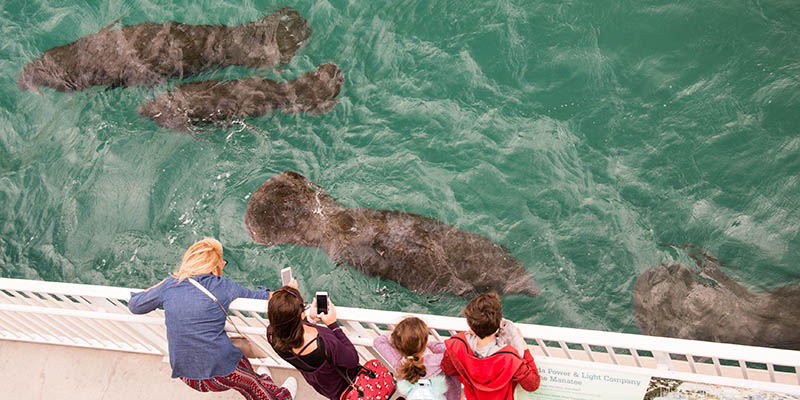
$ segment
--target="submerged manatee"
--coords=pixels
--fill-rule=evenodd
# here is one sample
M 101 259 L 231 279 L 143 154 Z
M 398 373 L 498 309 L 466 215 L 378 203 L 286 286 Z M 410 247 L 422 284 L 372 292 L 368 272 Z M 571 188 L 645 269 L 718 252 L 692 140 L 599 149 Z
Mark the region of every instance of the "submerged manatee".
M 312 32 L 299 12 L 283 7 L 258 21 L 232 27 L 217 25 L 189 25 L 172 21 L 165 23 L 145 23 L 114 29 L 115 23 L 98 32 L 82 38 L 74 42 L 47 50 L 41 57 L 25 65 L 17 80 L 17 85 L 21 90 L 33 89 L 43 86 L 66 92 L 81 90 L 97 85 L 108 85 L 115 87 L 138 85 L 155 85 L 170 77 L 185 77 L 211 68 L 238 65 L 254 68 L 260 68 L 288 62 Z
M 287 112 L 308 112 L 313 115 L 326 112 L 334 106 L 344 80 L 342 72 L 335 64 L 328 63 L 322 65 L 315 71 L 309 72 L 294 80 L 279 82 L 257 78 L 250 78 L 227 81 L 216 80 L 195 82 L 184 84 L 144 104 L 137 109 L 138 113 L 148 117 L 160 126 L 177 130 L 188 130 L 192 126 L 267 114 L 280 108 Z
M 645 271 L 638 278 L 633 293 L 635 320 L 643 334 L 650 335 L 800 350 L 800 319 L 797 314 L 800 307 L 800 285 L 791 285 L 761 293 L 754 293 L 722 272 L 719 260 L 696 248 L 691 248 L 690 255 L 701 268 L 696 272 L 681 264 L 663 264 Z
M 299 173 L 286 171 L 269 179 L 254 192 L 246 207 L 245 222 L 249 234 L 254 242 L 266 245 L 285 244 L 300 245 L 321 248 L 335 262 L 349 264 L 365 274 L 391 280 L 419 293 L 450 293 L 467 298 L 493 289 L 501 294 L 519 294 L 534 296 L 540 294 L 539 288 L 526 269 L 503 247 L 478 234 L 467 232 L 427 217 L 399 211 L 343 207 Z

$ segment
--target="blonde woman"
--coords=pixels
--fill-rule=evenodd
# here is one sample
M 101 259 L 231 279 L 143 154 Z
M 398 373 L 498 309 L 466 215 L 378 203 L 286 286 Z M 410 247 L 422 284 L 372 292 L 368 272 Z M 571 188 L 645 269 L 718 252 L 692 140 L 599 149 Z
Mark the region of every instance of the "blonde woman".
M 133 314 L 143 314 L 160 307 L 164 309 L 172 377 L 180 379 L 194 389 L 203 392 L 216 392 L 235 389 L 248 399 L 287 400 L 293 397 L 297 387 L 296 381 L 291 377 L 281 387 L 277 386 L 267 374 L 258 375 L 239 349 L 233 345 L 224 330 L 226 315 L 220 305 L 226 309 L 234 299 L 242 297 L 269 300 L 270 290 L 253 291 L 223 277 L 223 269 L 227 263 L 224 259 L 222 245 L 216 239 L 206 238 L 192 245 L 185 253 L 178 269 L 169 277 L 145 291 L 132 293 L 128 308 Z M 220 306 L 193 283 L 192 279 L 215 296 Z

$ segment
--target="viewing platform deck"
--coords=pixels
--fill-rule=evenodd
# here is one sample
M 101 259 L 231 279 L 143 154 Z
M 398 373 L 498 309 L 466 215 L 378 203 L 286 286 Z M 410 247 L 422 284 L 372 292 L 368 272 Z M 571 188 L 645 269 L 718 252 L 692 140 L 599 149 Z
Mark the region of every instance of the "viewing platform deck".
M 198 394 L 177 380 L 170 379 L 163 311 L 158 310 L 145 315 L 132 315 L 125 306 L 131 291 L 136 289 L 0 278 L 0 375 L 5 399 L 44 398 L 118 399 L 137 398 L 195 398 L 199 395 L 217 398 L 241 398 L 237 393 Z M 725 388 L 783 396 L 766 398 L 800 399 L 800 352 L 786 350 L 526 324 L 518 324 L 539 367 L 543 380 L 536 397 L 544 399 L 569 398 L 613 398 L 591 394 L 618 391 L 639 399 L 658 382 L 674 382 Z M 241 331 L 251 336 L 270 357 L 250 360 L 255 366 L 267 365 L 278 385 L 290 374 L 298 378 L 300 399 L 321 399 L 291 366 L 278 357 L 265 340 L 266 300 L 238 299 L 231 304 L 231 311 Z M 372 346 L 372 338 L 390 331 L 394 324 L 409 313 L 337 307 L 339 322 L 364 361 L 374 358 L 382 359 Z M 455 333 L 467 329 L 466 321 L 461 318 L 414 314 L 425 320 L 434 339 L 443 340 Z

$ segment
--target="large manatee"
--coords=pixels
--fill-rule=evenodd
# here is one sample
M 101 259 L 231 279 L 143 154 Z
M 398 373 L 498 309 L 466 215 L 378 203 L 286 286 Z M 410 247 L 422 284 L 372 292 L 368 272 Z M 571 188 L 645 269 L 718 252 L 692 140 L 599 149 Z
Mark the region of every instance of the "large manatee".
M 343 72 L 334 64 L 328 63 L 320 66 L 317 70 L 306 73 L 298 78 L 287 82 L 279 82 L 258 78 L 249 78 L 227 81 L 216 80 L 195 82 L 184 84 L 144 104 L 137 109 L 138 113 L 148 117 L 160 126 L 177 130 L 189 130 L 193 126 L 267 114 L 275 110 L 282 109 L 286 112 L 307 112 L 313 115 L 329 111 L 336 103 L 335 97 L 339 94 L 344 80 Z
M 635 320 L 642 333 L 650 335 L 800 350 L 800 285 L 789 285 L 761 293 L 754 292 L 732 279 L 720 269 L 721 261 L 699 249 L 690 247 L 689 254 L 700 267 L 696 272 L 682 264 L 663 264 L 646 270 L 638 278 L 633 293 Z
M 288 244 L 321 248 L 335 262 L 349 264 L 365 274 L 391 280 L 419 293 L 451 293 L 465 298 L 492 290 L 502 294 L 519 294 L 534 296 L 540 294 L 539 288 L 526 269 L 503 247 L 478 234 L 467 232 L 433 219 L 418 215 L 399 211 L 344 207 L 323 192 L 321 188 L 296 172 L 286 171 L 269 179 L 254 192 L 246 207 L 245 222 L 248 233 L 254 242 L 265 245 Z
M 143 23 L 114 29 L 115 23 L 95 33 L 68 44 L 49 49 L 40 57 L 24 66 L 17 80 L 17 85 L 21 90 L 34 89 L 44 86 L 65 92 L 83 90 L 96 85 L 107 85 L 114 87 L 138 85 L 149 86 L 163 82 L 170 77 L 185 77 L 211 68 L 238 65 L 254 68 L 261 68 L 288 62 L 312 32 L 299 12 L 286 8 L 282 8 L 258 21 L 231 27 L 219 25 L 190 25 L 172 21 L 164 23 Z

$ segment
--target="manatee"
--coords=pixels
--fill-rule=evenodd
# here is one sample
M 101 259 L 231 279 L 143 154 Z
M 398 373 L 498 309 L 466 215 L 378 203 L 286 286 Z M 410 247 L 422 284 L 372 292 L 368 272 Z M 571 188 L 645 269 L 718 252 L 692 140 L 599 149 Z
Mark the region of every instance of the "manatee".
M 714 257 L 699 249 L 690 246 L 689 254 L 699 266 L 699 271 L 694 271 L 685 265 L 677 263 L 670 264 L 664 263 L 643 272 L 636 282 L 633 293 L 635 322 L 643 333 L 649 335 L 800 350 L 800 319 L 797 314 L 800 307 L 800 285 L 788 285 L 760 293 L 752 291 L 725 274 L 720 267 L 722 263 Z
M 279 82 L 258 78 L 249 78 L 227 81 L 215 80 L 186 83 L 142 105 L 137 109 L 138 113 L 151 119 L 160 126 L 176 130 L 189 130 L 193 126 L 267 114 L 275 110 L 281 109 L 285 112 L 307 112 L 313 115 L 327 112 L 334 106 L 344 80 L 342 72 L 334 63 L 323 64 L 317 69 L 287 82 Z
M 253 242 L 264 245 L 289 244 L 320 248 L 337 264 L 348 264 L 364 274 L 394 281 L 418 293 L 438 294 L 448 293 L 463 297 L 470 297 L 493 290 L 500 294 L 540 295 L 541 291 L 524 266 L 504 247 L 478 234 L 468 232 L 424 216 L 400 211 L 362 208 L 350 208 L 340 205 L 319 187 L 297 172 L 286 171 L 269 179 L 254 192 L 247 205 L 245 215 L 246 228 Z
M 190 25 L 172 21 L 161 23 L 148 22 L 115 29 L 116 22 L 98 32 L 68 44 L 49 49 L 40 57 L 24 66 L 16 81 L 20 90 L 37 89 L 42 86 L 65 92 L 84 90 L 93 86 L 125 87 L 134 85 L 151 86 L 165 82 L 166 78 L 189 76 L 211 68 L 239 65 L 251 68 L 262 68 L 288 62 L 312 32 L 299 12 L 284 7 L 257 21 L 231 27 L 219 25 Z

